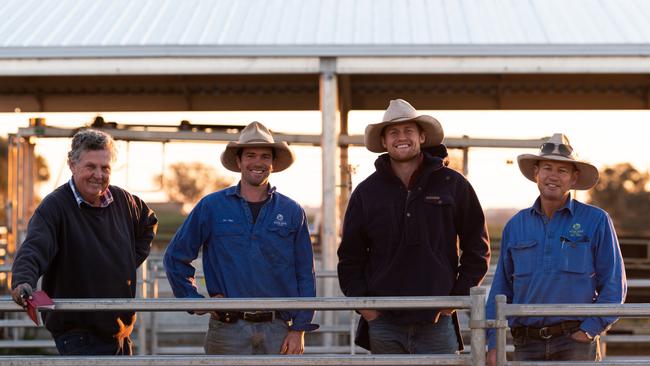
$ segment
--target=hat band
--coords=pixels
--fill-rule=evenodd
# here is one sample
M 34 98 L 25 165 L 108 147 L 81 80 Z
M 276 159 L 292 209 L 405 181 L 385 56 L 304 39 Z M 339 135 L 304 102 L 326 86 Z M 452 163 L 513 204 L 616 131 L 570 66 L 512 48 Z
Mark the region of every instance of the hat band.
M 239 144 L 256 143 L 274 143 L 274 141 L 271 141 L 263 139 L 254 139 L 243 142 L 239 142 Z

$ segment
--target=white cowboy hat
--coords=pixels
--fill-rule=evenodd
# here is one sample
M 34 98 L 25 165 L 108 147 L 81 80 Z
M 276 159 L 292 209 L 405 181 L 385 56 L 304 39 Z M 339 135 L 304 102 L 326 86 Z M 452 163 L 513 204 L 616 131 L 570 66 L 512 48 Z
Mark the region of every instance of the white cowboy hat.
M 291 166 L 295 159 L 294 155 L 286 142 L 275 142 L 271 132 L 265 126 L 260 123 L 255 121 L 246 126 L 241 132 L 238 141 L 232 141 L 228 143 L 225 150 L 221 155 L 221 161 L 224 167 L 231 171 L 240 172 L 239 168 L 236 161 L 237 155 L 237 151 L 242 148 L 249 147 L 269 147 L 275 149 L 275 158 L 273 164 L 273 172 L 279 172 L 284 170 Z
M 598 169 L 593 165 L 583 160 L 578 160 L 577 155 L 573 150 L 566 135 L 560 133 L 556 133 L 543 144 L 538 155 L 530 154 L 519 155 L 517 159 L 520 170 L 525 177 L 531 181 L 536 182 L 534 174 L 534 168 L 538 161 L 547 160 L 573 163 L 579 172 L 578 180 L 570 189 L 587 190 L 594 186 L 598 182 L 599 176 Z
M 386 148 L 381 144 L 381 134 L 385 126 L 399 123 L 412 121 L 417 123 L 424 132 L 425 136 L 425 141 L 420 147 L 435 146 L 441 144 L 444 138 L 444 134 L 442 126 L 434 117 L 427 115 L 420 115 L 413 106 L 403 99 L 390 100 L 389 106 L 384 115 L 382 122 L 368 125 L 365 130 L 364 143 L 367 149 L 373 152 L 378 153 L 385 152 Z

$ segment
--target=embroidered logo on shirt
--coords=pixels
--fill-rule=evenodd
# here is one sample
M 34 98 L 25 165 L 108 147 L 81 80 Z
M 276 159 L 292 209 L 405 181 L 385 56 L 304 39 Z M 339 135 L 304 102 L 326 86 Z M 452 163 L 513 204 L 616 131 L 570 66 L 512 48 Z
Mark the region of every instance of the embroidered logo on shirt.
M 277 214 L 276 216 L 276 220 L 272 223 L 277 226 L 286 226 L 287 224 L 284 220 L 284 218 L 282 214 Z
M 221 222 L 233 223 L 234 221 L 233 219 L 225 218 L 221 220 L 223 221 Z
M 581 227 L 581 224 L 577 223 L 574 223 L 569 233 L 572 237 L 579 237 L 583 236 L 584 232 Z

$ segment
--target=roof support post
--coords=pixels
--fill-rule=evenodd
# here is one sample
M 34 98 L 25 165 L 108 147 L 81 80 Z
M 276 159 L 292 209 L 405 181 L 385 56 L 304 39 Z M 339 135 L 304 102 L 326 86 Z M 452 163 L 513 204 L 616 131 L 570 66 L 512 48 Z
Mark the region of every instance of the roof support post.
M 322 183 L 323 189 L 322 194 L 320 242 L 322 265 L 322 270 L 336 270 L 336 249 L 338 245 L 338 222 L 339 218 L 338 209 L 338 194 L 337 190 L 339 175 L 339 149 L 338 144 L 340 133 L 340 123 L 338 86 L 336 72 L 336 60 L 332 58 L 321 58 L 320 87 L 320 107 L 322 118 L 321 146 L 322 150 Z M 331 277 L 324 280 L 324 297 L 334 297 L 335 289 L 335 283 Z M 323 314 L 323 325 L 333 325 L 334 313 L 326 310 Z M 332 334 L 325 334 L 323 346 L 332 346 Z

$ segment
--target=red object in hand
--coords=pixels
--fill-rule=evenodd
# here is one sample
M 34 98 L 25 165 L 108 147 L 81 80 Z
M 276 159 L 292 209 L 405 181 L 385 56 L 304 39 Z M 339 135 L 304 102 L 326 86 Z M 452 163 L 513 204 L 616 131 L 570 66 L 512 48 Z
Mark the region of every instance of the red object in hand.
M 42 308 L 50 309 L 54 309 L 55 306 L 53 300 L 43 291 L 34 291 L 30 299 L 26 299 L 26 311 L 29 316 L 34 322 L 37 326 L 40 325 L 40 320 L 37 309 Z

